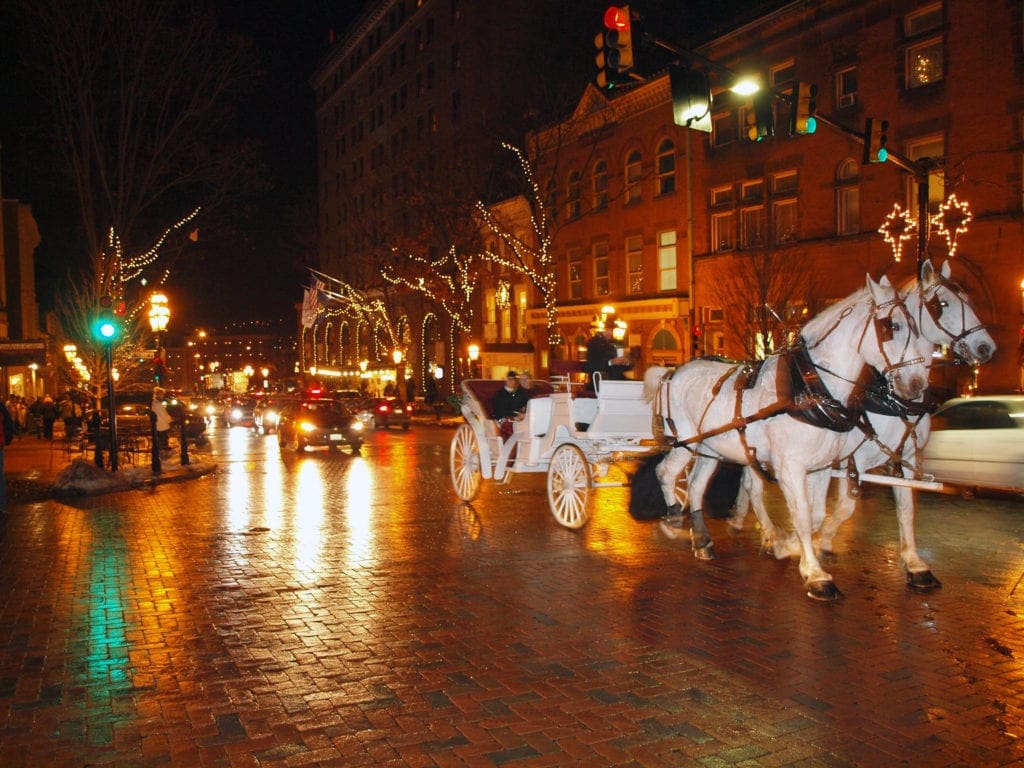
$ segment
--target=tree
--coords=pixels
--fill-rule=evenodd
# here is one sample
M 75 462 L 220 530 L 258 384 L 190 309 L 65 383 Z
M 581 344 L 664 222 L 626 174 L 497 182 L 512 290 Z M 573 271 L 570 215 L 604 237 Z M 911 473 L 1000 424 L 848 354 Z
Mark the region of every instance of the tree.
M 709 281 L 709 303 L 724 309 L 723 323 L 728 349 L 741 350 L 744 359 L 761 359 L 792 341 L 791 335 L 810 318 L 809 306 L 819 287 L 820 277 L 816 268 L 804 255 L 791 249 L 767 249 L 762 251 L 736 252 L 715 266 L 714 279 Z
M 63 161 L 60 170 L 73 192 L 82 225 L 83 265 L 66 276 L 71 288 L 62 293 L 59 312 L 74 340 L 87 347 L 89 338 L 75 319 L 90 315 L 100 294 L 126 300 L 130 315 L 142 297 L 141 277 L 166 272 L 174 255 L 183 253 L 195 231 L 200 210 L 207 219 L 252 176 L 251 146 L 237 139 L 236 107 L 252 81 L 255 70 L 245 40 L 220 34 L 213 12 L 173 0 L 24 0 L 15 5 L 29 40 L 37 87 L 51 108 L 52 150 Z
M 548 340 L 549 345 L 556 343 L 558 337 L 556 265 L 552 247 L 554 235 L 553 222 L 530 163 L 522 150 L 508 143 L 502 143 L 504 148 L 515 155 L 528 191 L 522 198 L 528 212 L 530 235 L 529 239 L 517 235 L 509 223 L 496 216 L 490 207 L 480 200 L 476 205 L 476 212 L 483 225 L 505 245 L 503 254 L 487 248 L 480 254 L 483 259 L 512 272 L 525 276 L 539 293 L 545 310 Z

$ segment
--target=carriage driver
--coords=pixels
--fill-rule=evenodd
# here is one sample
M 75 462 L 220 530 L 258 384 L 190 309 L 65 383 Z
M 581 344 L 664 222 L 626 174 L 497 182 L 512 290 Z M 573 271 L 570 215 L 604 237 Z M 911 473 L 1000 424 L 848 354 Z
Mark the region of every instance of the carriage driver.
M 514 422 L 523 419 L 530 395 L 521 388 L 518 374 L 511 370 L 507 373 L 504 387 L 495 394 L 492 404 L 493 418 L 497 421 L 502 438 L 506 439 L 512 434 Z

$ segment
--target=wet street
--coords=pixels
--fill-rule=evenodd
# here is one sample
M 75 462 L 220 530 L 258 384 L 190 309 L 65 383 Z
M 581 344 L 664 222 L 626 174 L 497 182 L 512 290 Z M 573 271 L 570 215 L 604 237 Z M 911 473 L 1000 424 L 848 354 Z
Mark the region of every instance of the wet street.
M 918 545 L 944 587 L 927 595 L 904 587 L 891 493 L 867 486 L 860 510 L 837 540 L 837 559 L 825 565 L 846 597 L 831 605 L 805 598 L 795 564 L 761 557 L 754 528 L 732 535 L 723 520 L 710 521 L 719 559 L 709 563 L 694 561 L 687 540 L 668 540 L 655 525 L 628 518 L 626 488 L 596 490 L 591 522 L 579 532 L 560 528 L 548 511 L 543 474 L 515 476 L 508 484 L 487 484 L 472 506 L 457 501 L 448 474 L 449 428 L 418 423 L 411 430 L 371 434 L 360 457 L 344 452 L 279 453 L 275 438 L 219 427 L 213 440 L 218 472 L 197 479 L 115 494 L 12 505 L 0 519 L 0 766 L 859 766 L 1024 766 L 1024 503 L 1014 498 L 919 495 Z

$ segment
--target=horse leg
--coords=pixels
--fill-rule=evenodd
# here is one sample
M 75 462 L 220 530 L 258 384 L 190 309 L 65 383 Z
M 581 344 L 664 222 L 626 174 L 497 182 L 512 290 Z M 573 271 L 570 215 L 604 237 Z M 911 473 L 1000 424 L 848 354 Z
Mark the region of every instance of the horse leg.
M 691 526 L 691 544 L 694 555 L 697 559 L 710 560 L 715 558 L 712 540 L 704 518 L 702 507 L 705 490 L 717 466 L 717 460 L 697 456 L 688 476 L 688 493 L 690 506 Z
M 915 591 L 928 592 L 941 587 L 941 583 L 932 573 L 929 566 L 919 555 L 916 546 L 914 523 L 916 508 L 916 492 L 910 488 L 894 486 L 893 491 L 896 504 L 900 535 L 900 554 L 907 572 L 907 587 Z
M 809 597 L 818 600 L 829 601 L 837 599 L 841 594 L 834 584 L 831 576 L 822 567 L 815 553 L 813 543 L 813 527 L 812 502 L 816 495 L 826 494 L 830 476 L 827 472 L 806 473 L 804 467 L 787 464 L 779 468 L 779 481 L 786 499 L 794 529 L 794 533 L 799 543 L 801 554 L 799 569 Z
M 832 555 L 834 540 L 839 528 L 856 512 L 857 499 L 849 495 L 849 480 L 844 477 L 837 481 L 837 496 L 836 503 L 830 515 L 826 516 L 820 530 L 819 539 L 819 550 L 824 555 Z
M 741 530 L 748 510 L 752 508 L 761 529 L 760 553 L 765 554 L 772 554 L 780 560 L 793 554 L 785 547 L 780 551 L 777 532 L 764 503 L 764 483 L 760 475 L 753 468 L 745 467 L 742 475 L 742 479 L 736 505 L 736 511 L 729 521 L 730 526 L 737 531 Z

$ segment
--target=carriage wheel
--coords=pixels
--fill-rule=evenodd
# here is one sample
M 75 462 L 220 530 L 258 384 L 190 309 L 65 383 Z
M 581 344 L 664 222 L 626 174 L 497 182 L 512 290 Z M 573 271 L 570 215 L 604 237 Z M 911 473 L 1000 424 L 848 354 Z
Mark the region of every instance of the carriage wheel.
M 479 447 L 476 436 L 471 426 L 467 424 L 461 424 L 458 428 L 450 446 L 450 469 L 453 486 L 458 497 L 464 501 L 471 501 L 477 496 L 482 480 Z
M 556 520 L 566 528 L 577 529 L 585 525 L 589 518 L 587 503 L 591 482 L 590 465 L 582 450 L 574 445 L 566 444 L 558 447 L 555 451 L 550 462 L 547 477 L 547 487 L 549 506 Z

